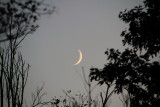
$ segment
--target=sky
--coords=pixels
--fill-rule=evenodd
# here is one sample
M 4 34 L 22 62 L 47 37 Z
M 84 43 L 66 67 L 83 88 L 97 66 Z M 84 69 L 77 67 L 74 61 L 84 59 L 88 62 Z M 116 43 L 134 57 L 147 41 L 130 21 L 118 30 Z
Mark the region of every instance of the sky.
M 39 23 L 40 26 L 35 33 L 25 38 L 21 45 L 21 50 L 24 58 L 31 66 L 29 73 L 28 82 L 26 88 L 26 94 L 25 92 L 27 98 L 31 97 L 31 93 L 35 90 L 37 86 L 41 86 L 43 81 L 45 84 L 44 92 L 45 90 L 47 92 L 49 97 L 57 96 L 63 94 L 62 90 L 68 90 L 70 89 L 74 92 L 85 91 L 83 83 L 83 80 L 80 75 L 82 74 L 82 67 L 84 67 L 86 74 L 89 74 L 89 68 L 94 67 L 102 68 L 107 61 L 106 56 L 104 53 L 107 48 L 113 48 L 123 50 L 122 39 L 119 34 L 128 26 L 118 18 L 119 12 L 124 10 L 133 8 L 133 7 L 142 3 L 142 0 L 53 0 L 49 2 L 56 7 L 56 11 L 52 14 L 54 15 L 42 17 Z M 78 60 L 79 56 L 78 50 L 80 49 L 83 54 L 83 58 L 81 63 L 75 66 L 73 64 Z M 112 102 L 110 107 L 122 107 L 122 104 L 116 100 Z

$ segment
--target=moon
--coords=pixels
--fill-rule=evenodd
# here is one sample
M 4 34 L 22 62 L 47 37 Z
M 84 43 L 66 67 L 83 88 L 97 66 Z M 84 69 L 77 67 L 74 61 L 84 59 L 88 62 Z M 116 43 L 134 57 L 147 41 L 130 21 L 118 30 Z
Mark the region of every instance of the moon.
M 81 63 L 83 56 L 83 55 L 80 49 L 78 50 L 79 52 L 79 58 L 78 61 L 73 65 L 77 65 Z

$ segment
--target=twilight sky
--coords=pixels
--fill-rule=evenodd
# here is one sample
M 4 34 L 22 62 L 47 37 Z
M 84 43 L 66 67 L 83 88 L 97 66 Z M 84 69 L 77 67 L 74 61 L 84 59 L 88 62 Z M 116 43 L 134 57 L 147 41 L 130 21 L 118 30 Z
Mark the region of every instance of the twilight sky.
M 43 80 L 45 83 L 45 90 L 48 94 L 49 97 L 57 96 L 64 93 L 62 91 L 63 89 L 67 90 L 70 89 L 75 92 L 84 90 L 83 82 L 77 71 L 81 74 L 81 69 L 83 65 L 84 68 L 87 75 L 91 66 L 95 67 L 102 68 L 106 61 L 106 57 L 104 53 L 107 48 L 123 49 L 120 34 L 124 29 L 126 25 L 118 18 L 119 12 L 125 9 L 130 9 L 139 4 L 141 4 L 142 0 L 54 0 L 50 2 L 56 7 L 56 12 L 50 16 L 44 17 L 39 21 L 40 27 L 33 35 L 29 35 L 22 43 L 22 52 L 25 59 L 31 66 L 29 74 L 28 82 L 26 88 L 26 96 L 30 98 L 30 94 L 36 87 L 41 85 Z M 77 61 L 79 56 L 78 49 L 82 50 L 83 56 L 83 60 L 79 65 L 75 66 L 73 64 Z M 112 104 L 111 103 L 111 107 L 120 107 L 120 103 L 117 102 Z

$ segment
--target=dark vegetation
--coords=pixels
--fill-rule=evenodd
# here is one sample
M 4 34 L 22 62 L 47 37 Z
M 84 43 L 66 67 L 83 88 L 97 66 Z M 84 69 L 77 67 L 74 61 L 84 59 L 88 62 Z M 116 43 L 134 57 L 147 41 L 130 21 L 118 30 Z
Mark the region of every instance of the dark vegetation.
M 48 15 L 54 12 L 54 7 L 49 6 L 42 0 L 43 1 L 37 0 L 6 0 L 8 1 L 2 0 L 4 1 L 0 1 L 0 107 L 20 107 L 24 106 L 24 93 L 29 71 L 30 65 L 26 63 L 22 56 L 22 55 L 19 51 L 20 44 L 24 39 L 26 36 L 35 32 L 38 27 L 38 24 L 36 23 L 42 15 Z M 36 103 L 33 103 L 32 107 L 36 107 L 33 105 Z M 38 88 L 37 91 L 39 91 Z
M 154 60 L 159 60 L 160 42 L 160 32 L 159 28 L 160 24 L 160 4 L 159 0 L 145 0 L 143 5 L 136 6 L 136 7 L 130 10 L 125 10 L 124 12 L 120 12 L 119 17 L 120 19 L 129 25 L 129 27 L 121 33 L 121 37 L 123 37 L 123 45 L 126 45 L 130 47 L 126 48 L 122 53 L 118 50 L 114 49 L 108 49 L 105 53 L 109 62 L 105 65 L 103 69 L 93 68 L 91 68 L 90 78 L 93 80 L 98 81 L 99 85 L 100 85 L 104 84 L 109 85 L 113 83 L 115 84 L 115 93 L 120 94 L 118 93 L 122 93 L 125 89 L 128 93 L 130 102 L 130 107 L 158 107 L 160 104 L 160 80 L 159 76 L 160 68 L 160 63 Z
M 38 107 L 46 106 L 59 107 L 109 107 L 110 103 L 111 103 L 110 99 L 113 94 L 121 95 L 120 99 L 125 107 L 159 107 L 160 103 L 160 80 L 159 76 L 160 64 L 158 61 L 160 56 L 159 57 L 160 45 L 160 32 L 159 28 L 160 24 L 160 4 L 159 0 L 145 0 L 143 5 L 137 6 L 130 10 L 126 10 L 119 13 L 119 18 L 129 26 L 121 33 L 122 41 L 123 45 L 128 48 L 121 52 L 117 49 L 108 49 L 105 53 L 107 56 L 108 63 L 106 63 L 103 69 L 91 68 L 89 77 L 87 78 L 84 72 L 84 68 L 82 68 L 82 75 L 86 93 L 80 93 L 74 94 L 69 90 L 63 92 L 65 96 L 55 97 L 47 102 L 43 99 L 46 94 L 47 93 L 43 92 L 44 84 L 33 92 L 31 97 L 32 101 L 29 106 L 25 101 L 24 93 L 29 71 L 30 65 L 26 63 L 19 51 L 20 44 L 26 36 L 35 32 L 38 27 L 37 21 L 44 15 L 48 15 L 53 13 L 55 8 L 45 3 L 44 0 L 41 1 L 37 0 L 9 0 L 7 1 L 0 1 L 0 107 L 21 107 L 25 106 Z M 97 92 L 98 96 L 93 99 L 92 93 L 95 87 L 100 87 L 104 84 L 107 88 L 103 91 Z M 95 86 L 91 85 L 93 80 L 99 83 Z

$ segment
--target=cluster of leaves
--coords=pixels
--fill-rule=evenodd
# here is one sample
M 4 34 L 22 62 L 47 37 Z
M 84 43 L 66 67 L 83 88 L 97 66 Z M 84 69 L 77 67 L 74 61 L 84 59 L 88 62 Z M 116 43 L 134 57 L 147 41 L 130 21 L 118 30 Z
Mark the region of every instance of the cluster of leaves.
M 48 14 L 52 14 L 50 13 L 54 12 L 55 8 L 47 5 L 47 4 L 44 3 L 44 0 L 39 1 L 35 0 L 8 0 L 8 2 L 4 1 L 0 1 L 0 33 L 1 38 L 0 42 L 17 38 L 24 36 L 25 36 L 30 33 L 32 33 L 38 28 L 38 24 L 36 22 L 40 17 L 41 15 Z
M 124 12 L 120 12 L 119 17 L 121 20 L 130 25 L 128 30 L 124 30 L 121 35 L 124 39 L 123 38 L 123 43 L 124 45 L 127 44 L 137 49 L 144 50 L 148 51 L 146 53 L 146 54 L 153 55 L 159 53 L 160 49 L 160 35 L 159 37 L 160 32 L 159 28 L 160 22 L 160 4 L 159 0 L 145 0 L 144 2 L 144 6 L 140 5 L 141 6 L 136 6 L 135 8 L 128 11 L 126 9 Z
M 146 103 L 154 103 L 151 101 L 157 100 L 158 103 L 160 92 L 160 85 L 159 81 L 160 81 L 158 74 L 159 74 L 158 69 L 160 69 L 160 64 L 157 62 L 150 63 L 144 59 L 140 57 L 136 54 L 136 51 L 134 51 L 131 49 L 127 49 L 122 53 L 117 50 L 111 49 L 106 52 L 108 60 L 111 62 L 107 63 L 103 69 L 91 68 L 91 72 L 90 74 L 91 80 L 95 80 L 99 82 L 100 85 L 105 84 L 111 84 L 115 83 L 115 92 L 118 93 L 122 93 L 124 89 L 128 91 L 133 104 L 136 105 L 138 105 L 140 102 L 142 106 L 143 105 Z M 155 97 L 156 94 L 156 98 Z
M 128 11 L 126 9 L 124 12 L 120 12 L 119 16 L 125 23 L 129 24 L 129 28 L 127 30 L 123 31 L 121 35 L 124 39 L 122 41 L 124 45 L 128 45 L 132 47 L 132 49 L 127 48 L 122 53 L 118 50 L 112 49 L 108 49 L 105 53 L 109 62 L 105 65 L 103 69 L 93 68 L 91 68 L 90 76 L 91 80 L 95 80 L 99 82 L 100 85 L 105 84 L 110 84 L 115 83 L 115 92 L 117 93 L 121 93 L 124 91 L 122 90 L 127 90 L 129 94 L 130 102 L 130 106 L 133 107 L 157 107 L 160 103 L 160 80 L 159 75 L 160 63 L 157 61 L 152 61 L 151 57 L 155 56 L 159 54 L 160 48 L 160 32 L 158 28 L 159 28 L 160 22 L 160 4 L 159 0 L 145 0 L 144 2 L 144 6 L 140 5 L 141 6 L 136 6 L 135 8 Z

